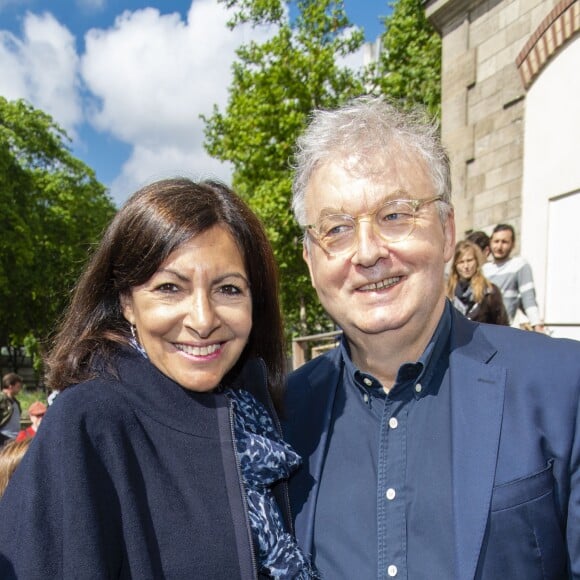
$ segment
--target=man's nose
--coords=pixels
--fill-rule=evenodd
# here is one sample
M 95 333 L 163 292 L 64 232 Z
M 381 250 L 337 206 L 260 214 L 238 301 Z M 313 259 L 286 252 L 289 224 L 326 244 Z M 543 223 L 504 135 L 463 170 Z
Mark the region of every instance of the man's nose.
M 353 262 L 363 266 L 371 266 L 375 264 L 379 258 L 388 256 L 389 250 L 386 241 L 381 238 L 375 230 L 372 217 L 366 217 L 358 220 L 358 227 L 356 228 L 355 251 L 352 258 Z

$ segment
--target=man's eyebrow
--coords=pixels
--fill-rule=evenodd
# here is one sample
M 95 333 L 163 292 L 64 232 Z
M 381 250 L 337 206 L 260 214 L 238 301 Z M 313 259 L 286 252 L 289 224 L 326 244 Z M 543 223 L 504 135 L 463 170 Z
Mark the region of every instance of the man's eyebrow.
M 409 195 L 407 191 L 403 189 L 398 189 L 382 197 L 374 206 L 375 209 L 380 207 L 385 204 L 392 201 L 409 199 Z M 324 217 L 330 215 L 351 215 L 344 208 L 324 207 L 320 212 L 319 217 Z

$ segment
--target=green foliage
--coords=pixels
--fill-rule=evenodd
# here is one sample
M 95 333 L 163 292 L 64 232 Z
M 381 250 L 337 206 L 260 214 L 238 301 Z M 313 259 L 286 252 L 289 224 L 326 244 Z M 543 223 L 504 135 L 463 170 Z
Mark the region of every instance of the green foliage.
M 21 405 L 22 411 L 22 415 L 28 419 L 28 409 L 32 403 L 36 401 L 40 401 L 46 405 L 47 403 L 47 396 L 45 392 L 41 390 L 32 390 L 24 389 L 20 391 L 17 397 Z
M 299 13 L 294 23 L 288 23 L 285 14 L 285 3 L 281 0 L 223 0 L 224 4 L 236 9 L 231 26 L 247 21 L 255 25 L 266 23 L 275 25 L 277 33 L 261 45 L 253 41 L 238 50 L 226 111 L 222 113 L 215 107 L 212 117 L 206 120 L 206 148 L 213 157 L 233 163 L 233 186 L 262 219 L 274 248 L 281 274 L 281 299 L 288 335 L 326 330 L 332 326 L 324 314 L 310 284 L 307 269 L 302 259 L 301 243 L 302 233 L 291 215 L 291 159 L 296 138 L 303 129 L 312 109 L 333 107 L 363 90 L 360 75 L 336 63 L 338 58 L 356 51 L 363 43 L 362 32 L 350 29 L 341 1 L 325 0 L 304 0 L 298 3 Z
M 419 104 L 423 105 L 435 116 L 440 117 L 441 85 L 441 38 L 425 17 L 424 0 L 398 0 L 391 4 L 393 12 L 384 19 L 385 31 L 382 37 L 382 52 L 378 63 L 368 71 L 368 82 L 374 89 L 400 102 L 407 108 Z
M 40 382 L 43 368 L 43 363 L 41 353 L 41 346 L 38 339 L 31 332 L 24 337 L 22 342 L 26 356 L 30 357 L 37 384 Z
M 86 259 L 88 250 L 115 212 L 114 205 L 90 168 L 70 154 L 67 135 L 48 115 L 23 101 L 8 101 L 0 96 L 0 222 L 2 234 L 0 238 L 0 303 L 4 306 L 0 311 L 0 345 L 26 345 L 33 356 L 38 356 L 39 342 L 50 334 L 68 299 L 69 293 Z

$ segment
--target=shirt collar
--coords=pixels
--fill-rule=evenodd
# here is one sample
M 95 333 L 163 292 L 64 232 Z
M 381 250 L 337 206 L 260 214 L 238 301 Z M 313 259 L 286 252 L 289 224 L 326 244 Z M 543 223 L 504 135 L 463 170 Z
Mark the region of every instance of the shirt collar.
M 396 382 L 391 392 L 392 393 L 412 385 L 415 398 L 421 398 L 429 392 L 431 387 L 431 379 L 435 371 L 437 364 L 443 353 L 449 338 L 451 327 L 451 303 L 446 299 L 444 309 L 435 331 L 424 351 L 417 361 L 403 363 L 398 370 Z M 344 371 L 360 389 L 367 393 L 383 395 L 384 392 L 379 383 L 372 375 L 360 371 L 353 362 L 350 355 L 350 350 L 345 335 L 343 334 L 340 345 L 342 359 L 344 363 Z

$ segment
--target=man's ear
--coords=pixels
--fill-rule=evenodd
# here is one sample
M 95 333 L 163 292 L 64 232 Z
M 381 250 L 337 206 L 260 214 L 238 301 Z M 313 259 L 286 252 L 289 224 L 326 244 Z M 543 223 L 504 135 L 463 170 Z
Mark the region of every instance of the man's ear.
M 119 296 L 121 309 L 124 317 L 129 323 L 133 325 L 135 320 L 133 308 L 133 304 L 132 297 L 128 294 L 124 293 Z
M 314 283 L 314 279 L 311 260 L 312 260 L 311 253 L 311 248 L 309 247 L 311 242 L 305 238 L 303 242 L 303 258 L 306 263 L 308 267 L 312 286 L 315 287 Z
M 444 261 L 447 262 L 451 260 L 454 254 L 456 239 L 456 232 L 454 214 L 454 209 L 450 208 L 448 215 L 443 225 L 444 235 Z

